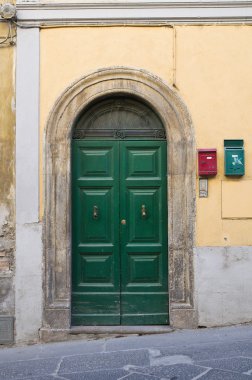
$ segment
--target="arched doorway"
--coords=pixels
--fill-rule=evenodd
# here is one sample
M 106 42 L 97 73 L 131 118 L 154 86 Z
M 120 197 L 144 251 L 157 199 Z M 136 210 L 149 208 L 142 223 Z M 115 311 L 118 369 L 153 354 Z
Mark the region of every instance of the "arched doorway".
M 143 70 L 123 67 L 113 67 L 99 70 L 89 75 L 84 76 L 67 88 L 57 100 L 50 114 L 45 131 L 44 162 L 44 215 L 43 236 L 44 258 L 44 302 L 43 325 L 41 332 L 42 339 L 48 339 L 48 335 L 68 333 L 71 325 L 71 257 L 72 253 L 71 240 L 71 144 L 74 125 L 80 114 L 94 102 L 104 97 L 114 97 L 124 95 L 130 97 L 135 97 L 151 107 L 159 117 L 165 129 L 168 142 L 167 156 L 168 200 L 168 226 L 169 272 L 169 306 L 170 321 L 173 326 L 184 327 L 193 327 L 197 325 L 197 312 L 194 305 L 194 283 L 193 260 L 195 209 L 195 147 L 194 132 L 190 116 L 184 103 L 174 89 L 170 87 L 159 78 Z
M 73 129 L 72 150 L 72 301 L 72 325 L 137 325 L 168 324 L 168 274 L 167 186 L 167 157 L 166 134 L 162 122 L 153 110 L 145 104 L 134 98 L 125 96 L 118 96 L 102 100 L 90 106 L 78 118 Z

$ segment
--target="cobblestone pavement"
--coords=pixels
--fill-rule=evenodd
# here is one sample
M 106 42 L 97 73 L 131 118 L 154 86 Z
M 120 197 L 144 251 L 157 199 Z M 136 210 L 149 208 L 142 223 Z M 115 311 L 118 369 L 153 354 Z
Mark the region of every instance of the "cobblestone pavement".
M 112 338 L 87 341 L 81 340 L 37 345 L 22 347 L 0 349 L 0 380 L 18 379 L 41 380 L 65 379 L 74 380 L 116 380 L 120 379 L 131 380 L 195 380 L 199 379 L 206 380 L 252 380 L 252 325 L 244 325 L 242 326 L 193 330 L 181 330 L 165 334 Z

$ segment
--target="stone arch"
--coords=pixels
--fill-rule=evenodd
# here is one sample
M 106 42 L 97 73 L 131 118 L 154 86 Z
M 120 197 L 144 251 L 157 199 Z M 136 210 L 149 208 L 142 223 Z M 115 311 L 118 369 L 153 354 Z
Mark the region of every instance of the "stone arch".
M 82 78 L 66 89 L 56 102 L 49 116 L 45 132 L 45 148 L 44 171 L 45 186 L 44 193 L 44 227 L 43 232 L 44 254 L 44 287 L 45 291 L 43 325 L 45 330 L 70 329 L 71 261 L 71 202 L 70 185 L 71 181 L 70 164 L 70 154 L 72 129 L 78 115 L 93 101 L 105 96 L 114 96 L 118 93 L 136 97 L 148 104 L 159 116 L 166 130 L 168 146 L 168 199 L 169 261 L 170 317 L 172 325 L 189 327 L 196 324 L 196 315 L 194 307 L 193 258 L 195 211 L 195 146 L 193 126 L 186 106 L 176 92 L 159 78 L 143 70 L 121 67 L 113 67 L 99 70 Z

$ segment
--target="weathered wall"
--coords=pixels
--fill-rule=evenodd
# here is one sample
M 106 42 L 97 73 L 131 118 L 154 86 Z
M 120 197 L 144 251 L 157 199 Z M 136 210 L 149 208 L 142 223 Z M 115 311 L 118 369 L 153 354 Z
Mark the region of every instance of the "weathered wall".
M 196 245 L 195 266 L 195 292 L 198 305 L 199 325 L 208 326 L 247 322 L 252 320 L 251 266 L 252 222 L 252 149 L 251 136 L 252 110 L 250 105 L 252 97 L 252 77 L 251 73 L 252 53 L 249 47 L 252 42 L 252 29 L 248 26 L 215 26 L 199 27 L 182 27 L 177 29 L 176 82 L 178 88 L 190 110 L 195 128 L 197 147 L 202 148 L 217 147 L 218 157 L 218 175 L 214 178 L 209 180 L 209 198 L 199 198 L 197 193 Z M 241 178 L 231 179 L 224 176 L 224 156 L 223 139 L 244 139 L 245 145 L 246 175 Z
M 218 176 L 209 180 L 209 198 L 199 198 L 196 193 L 197 205 L 195 269 L 196 291 L 199 313 L 199 323 L 208 325 L 243 322 L 251 318 L 251 296 L 242 289 L 252 289 L 248 270 L 250 261 L 252 238 L 252 195 L 252 148 L 251 135 L 252 113 L 251 103 L 252 95 L 252 51 L 250 47 L 252 43 L 252 27 L 243 25 L 181 26 L 172 27 L 86 27 L 45 29 L 41 30 L 41 101 L 40 105 L 41 125 L 41 165 L 43 161 L 43 133 L 49 113 L 56 99 L 68 85 L 80 77 L 99 68 L 120 65 L 142 68 L 157 75 L 175 87 L 187 105 L 193 121 L 197 148 L 218 148 Z M 245 139 L 246 174 L 243 178 L 231 180 L 224 176 L 223 139 Z M 43 174 L 41 166 L 40 175 L 40 216 L 43 211 Z M 233 202 L 236 193 L 241 194 Z M 195 183 L 198 187 L 198 177 Z
M 29 342 L 38 340 L 38 333 L 41 326 L 42 312 L 42 246 L 41 241 L 42 227 L 39 221 L 39 191 L 38 187 L 39 169 L 39 95 L 39 28 L 30 29 L 18 28 L 17 33 L 17 56 L 16 79 L 16 102 L 17 106 L 16 117 L 16 262 L 15 285 L 15 312 L 16 342 Z
M 15 188 L 14 169 L 15 129 L 15 106 L 14 83 L 14 56 L 15 52 L 14 47 L 0 47 L 0 157 L 0 215 L 0 315 L 14 315 L 14 300 L 13 277 L 15 263 L 14 259 L 15 241 Z M 0 22 L 0 36 L 6 36 L 8 32 L 8 25 Z
M 198 300 L 199 326 L 210 326 L 225 325 L 252 321 L 252 304 L 251 300 L 252 292 L 252 278 L 251 274 L 252 260 L 252 247 L 203 247 L 195 249 L 195 268 L 196 278 L 195 287 Z

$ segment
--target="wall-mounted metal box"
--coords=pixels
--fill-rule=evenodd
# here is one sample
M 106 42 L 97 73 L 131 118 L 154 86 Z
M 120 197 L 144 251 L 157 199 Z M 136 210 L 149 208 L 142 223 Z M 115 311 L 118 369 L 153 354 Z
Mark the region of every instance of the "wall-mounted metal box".
M 215 149 L 198 149 L 198 172 L 199 176 L 212 176 L 217 174 L 217 150 Z
M 244 141 L 242 140 L 224 140 L 224 155 L 225 175 L 228 176 L 241 176 L 245 174 L 245 167 L 244 146 Z

